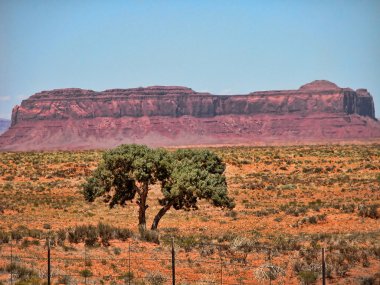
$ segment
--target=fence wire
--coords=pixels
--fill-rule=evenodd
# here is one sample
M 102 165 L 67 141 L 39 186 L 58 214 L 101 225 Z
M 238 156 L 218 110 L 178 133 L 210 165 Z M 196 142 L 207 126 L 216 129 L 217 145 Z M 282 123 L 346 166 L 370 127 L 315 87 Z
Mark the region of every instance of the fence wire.
M 299 255 L 299 251 L 278 251 L 268 248 L 258 247 L 248 250 L 226 250 L 225 245 L 212 244 L 202 245 L 208 248 L 202 251 L 196 250 L 185 250 L 174 244 L 174 256 L 170 246 L 158 247 L 148 244 L 142 244 L 136 241 L 114 243 L 107 247 L 101 246 L 88 247 L 82 244 L 78 244 L 74 247 L 68 246 L 50 246 L 50 258 L 48 258 L 48 246 L 33 246 L 23 247 L 21 243 L 12 242 L 0 245 L 0 283 L 13 285 L 22 284 L 17 282 L 28 279 L 53 284 L 120 284 L 137 285 L 150 284 L 154 285 L 173 284 L 183 285 L 192 284 L 251 285 L 252 284 L 284 284 L 285 277 L 292 277 L 292 261 Z M 316 263 L 319 267 L 314 270 L 321 271 L 323 259 L 316 252 Z M 48 271 L 49 264 L 51 269 L 49 276 Z

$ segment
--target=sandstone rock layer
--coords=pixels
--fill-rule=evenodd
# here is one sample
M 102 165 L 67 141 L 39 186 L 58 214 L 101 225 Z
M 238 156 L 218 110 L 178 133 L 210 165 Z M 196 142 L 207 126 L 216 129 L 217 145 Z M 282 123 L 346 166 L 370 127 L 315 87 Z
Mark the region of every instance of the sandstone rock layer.
M 218 144 L 247 144 L 251 145 L 323 143 L 327 142 L 378 141 L 380 137 L 380 124 L 376 119 L 372 96 L 365 89 L 353 90 L 349 88 L 341 88 L 329 81 L 314 81 L 295 90 L 253 92 L 246 95 L 216 95 L 196 92 L 189 88 L 156 86 L 143 88 L 105 90 L 101 92 L 79 89 L 61 89 L 41 92 L 33 95 L 13 109 L 11 128 L 0 137 L 0 150 L 88 149 L 113 147 L 123 143 L 143 143 L 152 146 L 172 146 Z

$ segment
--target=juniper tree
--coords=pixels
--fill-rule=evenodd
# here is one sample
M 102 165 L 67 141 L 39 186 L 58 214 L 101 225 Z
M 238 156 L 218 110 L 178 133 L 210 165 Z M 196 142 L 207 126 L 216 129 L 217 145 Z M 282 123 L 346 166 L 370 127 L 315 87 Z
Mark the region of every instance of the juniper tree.
M 232 199 L 228 197 L 226 180 L 224 175 L 225 165 L 219 157 L 213 152 L 206 150 L 201 150 L 181 149 L 171 154 L 172 159 L 171 168 L 169 179 L 163 181 L 161 191 L 164 197 L 158 201 L 162 207 L 154 218 L 151 229 L 157 229 L 158 224 L 163 215 L 172 207 L 176 210 L 185 210 L 198 209 L 197 204 L 198 200 L 205 199 L 215 206 L 225 208 L 232 209 L 235 205 Z
M 172 152 L 161 149 L 153 149 L 140 145 L 122 145 L 105 153 L 99 165 L 83 186 L 85 199 L 91 202 L 98 197 L 103 197 L 105 202 L 112 208 L 116 205 L 125 205 L 127 201 L 136 201 L 139 208 L 139 228 L 146 229 L 146 214 L 148 193 L 152 184 L 160 183 L 163 196 L 158 202 L 162 207 L 154 218 L 151 228 L 156 230 L 161 217 L 172 207 L 177 210 L 184 209 L 184 210 L 197 209 L 197 200 L 204 199 L 210 201 L 214 206 L 231 209 L 235 206 L 232 199 L 228 197 L 226 180 L 224 175 L 225 165 L 217 155 L 207 150 L 179 150 Z

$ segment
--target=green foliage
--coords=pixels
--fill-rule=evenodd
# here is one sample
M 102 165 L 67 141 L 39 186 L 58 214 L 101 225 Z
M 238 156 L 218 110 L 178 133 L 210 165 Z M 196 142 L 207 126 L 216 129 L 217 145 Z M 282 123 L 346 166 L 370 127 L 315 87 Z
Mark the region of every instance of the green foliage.
M 180 149 L 173 153 L 172 168 L 170 183 L 166 183 L 163 188 L 164 199 L 160 200 L 160 205 L 165 205 L 172 202 L 175 209 L 183 209 L 188 210 L 193 209 L 197 209 L 197 199 L 206 199 L 215 206 L 225 208 L 232 209 L 235 205 L 232 199 L 228 197 L 226 180 L 224 175 L 225 165 L 215 153 L 207 150 L 200 150 Z
M 99 235 L 99 236 L 101 239 L 102 244 L 107 246 L 109 245 L 109 241 L 113 238 L 114 234 L 114 228 L 111 226 L 107 224 L 101 223 L 99 223 L 97 227 Z
M 138 189 L 137 184 L 151 184 L 156 182 L 157 178 L 161 176 L 159 156 L 155 154 L 153 150 L 141 145 L 122 145 L 112 150 L 108 151 L 103 154 L 103 160 L 93 174 L 84 185 L 84 195 L 86 200 L 92 201 L 99 196 L 104 196 L 106 201 L 111 208 L 116 205 L 125 205 L 126 201 L 133 200 Z M 115 192 L 110 194 L 111 190 Z
M 78 243 L 84 241 L 87 237 L 87 235 L 90 231 L 87 230 L 91 227 L 92 227 L 91 225 L 87 226 L 88 225 L 82 225 L 78 226 L 74 227 L 76 228 L 70 229 L 68 231 L 68 239 L 70 243 Z
M 148 283 L 152 285 L 162 285 L 166 283 L 167 278 L 159 272 L 150 272 L 149 274 L 148 272 L 147 279 Z
M 121 275 L 120 279 L 123 279 L 124 280 L 127 285 L 128 283 L 126 282 L 132 281 L 134 279 L 134 275 L 133 272 L 129 272 L 131 271 L 127 272 Z
M 273 238 L 274 242 L 273 245 L 274 249 L 279 250 L 298 250 L 301 248 L 301 244 L 296 239 L 292 239 L 291 237 L 283 235 L 276 236 L 278 237 Z
M 380 273 L 378 273 L 373 276 L 368 276 L 360 277 L 358 281 L 361 282 L 358 284 L 363 285 L 374 285 L 378 284 L 379 279 L 380 275 Z
M 82 270 L 79 272 L 80 276 L 85 277 L 83 278 L 88 278 L 92 276 L 93 276 L 93 274 L 90 270 L 86 269 Z
M 153 230 L 141 229 L 140 227 L 140 236 L 141 240 L 158 244 L 160 243 L 159 239 L 159 235 L 157 231 Z
M 375 219 L 378 219 L 379 217 L 379 213 L 377 209 L 379 208 L 379 206 L 378 204 L 375 204 L 371 205 L 359 205 L 358 207 L 358 211 L 359 209 L 358 215 L 362 217 L 367 217 Z
M 37 277 L 30 277 L 32 278 L 24 279 L 20 280 L 15 283 L 15 285 L 37 285 L 44 284 L 43 280 Z
M 57 241 L 58 245 L 63 246 L 64 244 L 64 242 L 66 238 L 66 231 L 62 229 L 59 229 L 57 232 Z
M 120 255 L 121 253 L 121 248 L 117 247 L 116 246 L 113 250 L 114 254 L 116 255 Z
M 281 207 L 279 208 L 287 214 L 295 216 L 299 216 L 307 213 L 308 212 L 308 208 L 305 205 L 297 203 L 298 202 L 290 202 L 287 204 L 279 206 Z
M 163 198 L 159 199 L 159 203 L 163 207 L 157 214 L 152 225 L 152 229 L 156 229 L 161 217 L 172 207 L 177 210 L 186 210 L 197 209 L 197 200 L 204 199 L 218 207 L 232 209 L 235 205 L 232 199 L 228 196 L 226 179 L 224 175 L 225 165 L 215 153 L 207 150 L 200 150 L 182 149 L 172 152 L 162 149 L 150 149 L 145 145 L 123 145 L 104 153 L 102 162 L 83 186 L 83 193 L 86 200 L 92 202 L 98 197 L 103 197 L 105 202 L 112 208 L 116 205 L 125 205 L 127 201 L 135 200 L 139 206 L 139 224 L 145 230 L 145 212 L 147 207 L 146 202 L 150 184 L 160 183 Z
M 25 267 L 13 262 L 13 263 L 8 264 L 5 269 L 7 271 L 5 272 L 11 273 L 19 279 L 26 281 L 33 278 L 37 277 L 38 275 L 36 272 L 31 269 Z
M 95 246 L 97 243 L 98 238 L 98 234 L 97 227 L 90 225 L 87 228 L 86 236 L 84 240 L 86 246 Z
M 191 250 L 197 246 L 198 242 L 197 238 L 193 235 L 189 235 L 191 236 L 186 236 L 180 237 L 176 239 L 176 243 L 179 247 L 184 249 L 186 252 L 190 252 Z
M 129 229 L 125 228 L 116 228 L 115 233 L 115 238 L 121 240 L 121 241 L 125 241 L 133 236 L 133 232 Z
M 96 226 L 90 225 L 80 225 L 73 228 L 69 228 L 67 231 L 67 235 L 65 230 L 59 230 L 57 234 L 58 242 L 59 245 L 63 245 L 66 237 L 67 236 L 69 243 L 77 243 L 84 242 L 88 246 L 95 246 L 100 243 L 105 246 L 109 246 L 110 239 L 116 239 L 124 241 L 133 236 L 133 233 L 130 229 L 114 227 L 110 225 L 102 223 L 100 223 Z
M 315 284 L 318 278 L 318 273 L 311 271 L 302 271 L 298 273 L 300 279 L 302 283 L 303 284 L 307 285 L 311 284 Z
M 0 244 L 4 243 L 8 243 L 10 239 L 10 238 L 9 234 L 0 229 Z
M 68 285 L 72 283 L 72 279 L 71 276 L 67 275 L 61 275 L 63 276 L 59 276 L 58 279 L 58 284 L 63 284 Z
M 325 221 L 327 216 L 326 214 L 319 214 L 321 215 L 308 216 L 303 218 L 298 221 L 292 226 L 296 227 L 300 226 L 304 224 L 316 224 L 320 221 Z

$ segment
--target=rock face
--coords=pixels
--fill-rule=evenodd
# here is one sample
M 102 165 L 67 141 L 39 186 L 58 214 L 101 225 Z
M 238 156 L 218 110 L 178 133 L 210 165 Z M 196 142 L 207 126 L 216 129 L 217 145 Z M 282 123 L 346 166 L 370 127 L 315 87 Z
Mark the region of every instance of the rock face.
M 246 95 L 214 95 L 207 93 L 199 93 L 185 87 L 171 87 L 157 86 L 142 88 L 105 90 L 101 92 L 78 89 L 61 89 L 41 92 L 33 95 L 13 109 L 11 128 L 0 137 L 0 150 L 72 149 L 108 148 L 124 143 L 143 143 L 153 146 L 195 145 L 210 144 L 287 144 L 374 140 L 380 140 L 380 123 L 376 120 L 372 96 L 364 89 L 354 90 L 347 88 L 341 88 L 331 82 L 320 80 L 302 86 L 297 90 L 252 92 Z
M 0 134 L 4 133 L 9 127 L 11 123 L 11 121 L 6 119 L 1 119 L 0 117 Z

